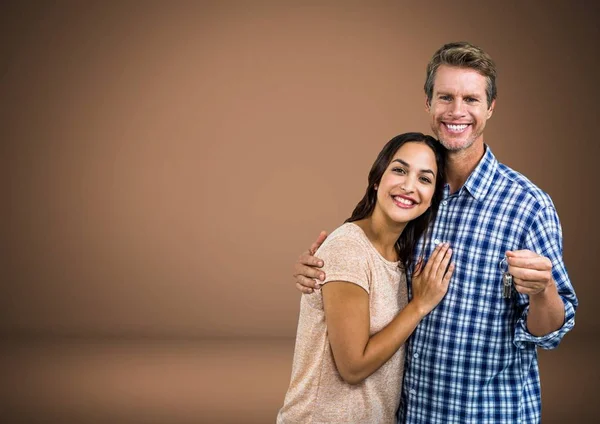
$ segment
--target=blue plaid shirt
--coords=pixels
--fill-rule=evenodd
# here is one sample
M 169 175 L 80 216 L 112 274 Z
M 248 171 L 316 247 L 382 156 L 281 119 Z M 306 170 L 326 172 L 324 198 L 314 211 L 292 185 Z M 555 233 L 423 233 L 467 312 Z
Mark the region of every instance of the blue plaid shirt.
M 450 242 L 456 267 L 445 298 L 433 311 L 422 320 L 409 341 L 399 416 L 399 423 L 423 424 L 440 423 L 540 423 L 541 402 L 540 385 L 536 348 L 553 349 L 573 326 L 577 300 L 562 259 L 562 232 L 558 217 L 550 197 L 522 175 L 499 163 L 487 145 L 485 155 L 461 189 L 451 196 L 447 187 L 424 257 L 428 258 L 437 242 Z M 552 273 L 565 307 L 565 323 L 560 329 L 542 337 L 535 337 L 527 331 L 526 322 L 529 305 L 528 297 L 513 290 L 511 299 L 502 298 L 502 272 L 499 266 L 507 250 L 528 249 L 549 258 L 553 264 Z M 418 257 L 423 248 L 422 244 L 415 253 Z

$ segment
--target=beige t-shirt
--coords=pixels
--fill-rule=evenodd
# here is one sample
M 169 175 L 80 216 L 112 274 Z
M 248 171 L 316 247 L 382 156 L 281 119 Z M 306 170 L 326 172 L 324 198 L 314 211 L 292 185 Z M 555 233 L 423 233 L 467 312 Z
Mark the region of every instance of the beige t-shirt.
M 291 380 L 283 405 L 277 417 L 277 423 L 396 423 L 395 415 L 399 405 L 405 354 L 403 345 L 388 361 L 360 384 L 350 385 L 343 380 L 337 371 L 327 335 L 327 330 L 321 290 L 302 296 Z M 315 255 L 324 260 L 325 283 L 332 281 L 345 281 L 354 283 L 365 289 L 369 295 L 370 313 L 370 335 L 375 334 L 387 325 L 407 303 L 407 291 L 405 273 L 398 267 L 398 263 L 385 260 L 370 242 L 360 227 L 351 223 L 346 223 L 331 233 Z

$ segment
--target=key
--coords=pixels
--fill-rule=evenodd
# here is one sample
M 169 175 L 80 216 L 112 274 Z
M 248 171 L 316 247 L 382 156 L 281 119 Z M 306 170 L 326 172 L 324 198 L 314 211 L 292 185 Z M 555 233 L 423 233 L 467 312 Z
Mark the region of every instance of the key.
M 502 279 L 503 283 L 503 298 L 507 299 L 512 297 L 511 296 L 512 292 L 513 278 L 511 274 L 507 272 L 504 272 L 503 275 Z

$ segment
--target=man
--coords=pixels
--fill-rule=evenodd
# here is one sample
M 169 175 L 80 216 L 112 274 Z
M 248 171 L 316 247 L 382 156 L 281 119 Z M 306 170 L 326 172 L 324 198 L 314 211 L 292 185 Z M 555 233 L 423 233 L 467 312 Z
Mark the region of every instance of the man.
M 525 177 L 498 162 L 482 138 L 486 122 L 492 116 L 496 101 L 496 68 L 490 57 L 479 48 L 461 41 L 445 45 L 434 54 L 428 66 L 425 86 L 426 106 L 432 130 L 447 150 L 447 183 L 444 196 L 425 255 L 426 260 L 437 243 L 448 242 L 452 248 L 455 270 L 446 297 L 418 326 L 409 342 L 401 402 L 398 418 L 401 423 L 540 423 L 541 399 L 536 347 L 552 350 L 573 326 L 577 299 L 562 260 L 562 232 L 556 211 L 550 197 Z M 302 255 L 295 267 L 296 284 L 303 293 L 319 288 L 319 281 L 323 281 L 322 261 L 312 256 L 326 237 L 323 232 L 308 252 Z

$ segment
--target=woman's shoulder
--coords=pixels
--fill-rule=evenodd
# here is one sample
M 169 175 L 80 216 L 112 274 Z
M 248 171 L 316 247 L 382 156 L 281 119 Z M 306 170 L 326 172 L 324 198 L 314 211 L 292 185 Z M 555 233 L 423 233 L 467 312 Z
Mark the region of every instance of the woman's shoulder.
M 316 256 L 323 254 L 342 253 L 346 254 L 353 252 L 363 251 L 368 250 L 369 242 L 361 228 L 353 223 L 345 223 L 334 230 L 326 239 L 321 247 L 317 251 Z

